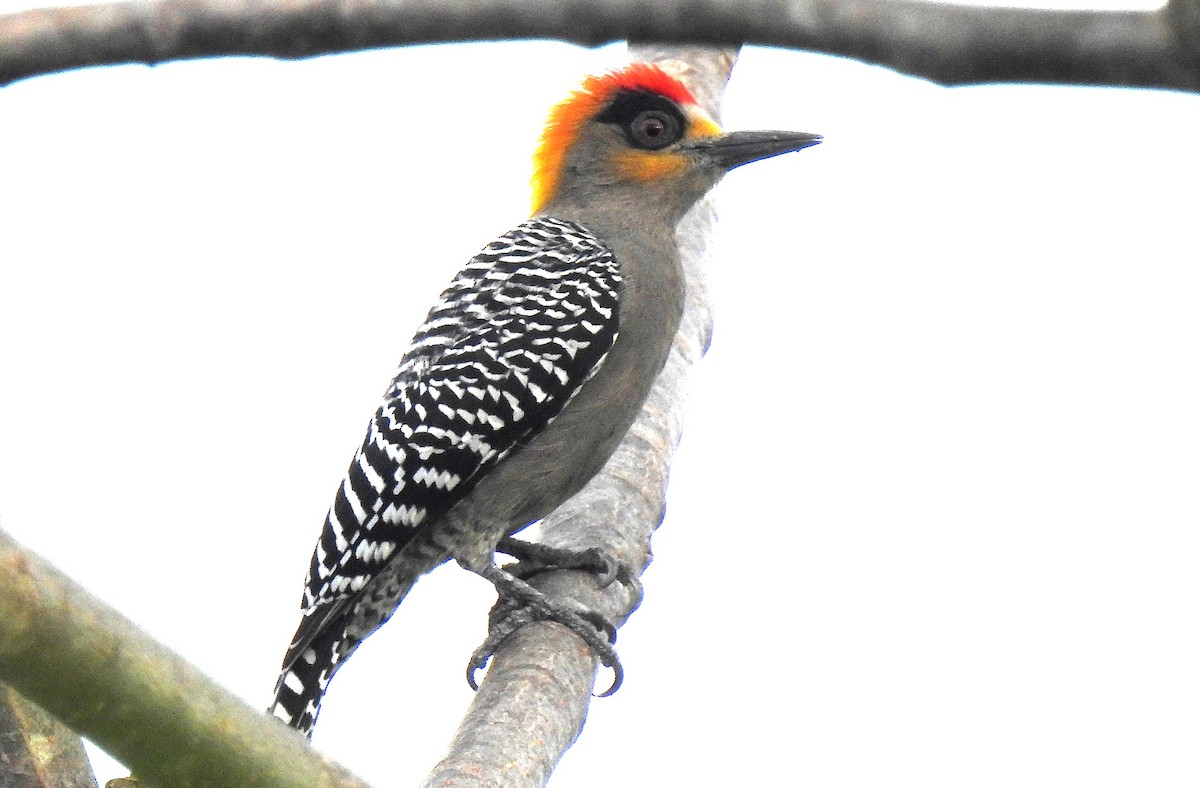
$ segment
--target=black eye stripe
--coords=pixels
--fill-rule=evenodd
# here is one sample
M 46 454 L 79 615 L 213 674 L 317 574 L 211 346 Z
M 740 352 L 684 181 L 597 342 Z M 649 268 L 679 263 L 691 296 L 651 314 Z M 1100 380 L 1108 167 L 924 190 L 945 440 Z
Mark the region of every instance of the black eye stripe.
M 638 117 L 649 111 L 660 113 L 669 119 L 675 119 L 675 129 L 667 129 L 674 134 L 667 144 L 673 142 L 681 136 L 686 126 L 686 118 L 676 104 L 657 94 L 639 91 L 621 91 L 595 119 L 600 122 L 619 125 L 622 129 L 631 145 L 638 147 L 645 147 L 633 134 L 631 126 Z

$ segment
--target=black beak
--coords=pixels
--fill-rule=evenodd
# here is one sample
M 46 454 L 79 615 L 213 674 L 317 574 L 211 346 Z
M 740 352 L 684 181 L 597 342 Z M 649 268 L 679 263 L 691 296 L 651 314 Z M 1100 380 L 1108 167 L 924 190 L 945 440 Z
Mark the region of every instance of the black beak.
M 822 142 L 822 137 L 816 134 L 782 131 L 741 131 L 710 138 L 704 138 L 684 143 L 683 148 L 697 157 L 702 165 L 729 170 L 748 163 L 764 159 L 788 152 L 798 151 Z

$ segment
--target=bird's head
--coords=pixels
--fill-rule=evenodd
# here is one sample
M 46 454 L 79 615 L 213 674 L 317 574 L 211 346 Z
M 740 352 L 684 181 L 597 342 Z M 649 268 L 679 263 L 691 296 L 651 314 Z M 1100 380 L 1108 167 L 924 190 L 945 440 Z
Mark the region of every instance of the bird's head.
M 535 156 L 533 183 L 533 213 L 553 212 L 556 203 L 587 205 L 600 195 L 617 195 L 636 204 L 667 208 L 671 214 L 681 215 L 730 170 L 744 164 L 820 143 L 820 135 L 780 131 L 749 131 L 724 133 L 683 84 L 656 65 L 636 63 L 622 69 L 586 79 L 578 90 L 552 109 Z

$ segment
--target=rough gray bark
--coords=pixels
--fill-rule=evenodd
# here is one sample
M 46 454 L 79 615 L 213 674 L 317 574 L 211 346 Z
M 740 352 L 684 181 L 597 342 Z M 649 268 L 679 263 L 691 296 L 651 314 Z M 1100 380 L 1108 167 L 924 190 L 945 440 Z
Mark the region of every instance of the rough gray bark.
M 53 717 L 9 687 L 0 685 L 0 786 L 7 788 L 98 788 L 81 740 L 78 736 Z
M 186 662 L 145 635 L 128 620 L 87 593 L 41 559 L 22 548 L 0 530 L 0 678 L 23 695 L 130 766 L 147 783 L 165 788 L 219 787 L 365 788 L 365 784 L 312 749 L 303 737 L 262 712 L 249 707 Z
M 424 787 L 483 786 L 490 788 L 525 788 L 544 785 L 557 761 L 582 730 L 596 675 L 596 660 L 578 637 L 558 624 L 544 622 L 523 626 L 498 652 L 446 756 L 427 778 Z M 716 214 L 707 198 L 686 216 L 678 232 L 688 287 L 686 309 L 669 358 L 639 418 L 604 469 L 578 494 L 543 521 L 544 543 L 579 550 L 598 545 L 640 574 L 651 561 L 650 538 L 663 518 L 669 461 L 680 439 L 688 373 L 708 347 L 712 321 L 703 267 Z M 642 47 L 631 49 L 633 59 L 663 62 L 689 85 L 700 103 L 715 115 L 719 100 L 736 58 L 736 50 L 689 47 Z M 622 624 L 641 601 L 639 592 L 619 581 L 599 590 L 593 574 L 575 571 L 553 571 L 532 578 L 533 584 L 558 598 L 567 597 Z
M 27 77 L 91 65 L 139 63 L 228 55 L 258 55 L 293 58 L 397 45 L 451 41 L 552 38 L 591 46 L 622 39 L 724 44 L 764 44 L 848 56 L 947 84 L 998 82 L 1047 82 L 1200 90 L 1200 0 L 1171 0 L 1167 8 L 1146 12 L 1061 11 L 975 7 L 907 0 L 662 0 L 651 3 L 621 0 L 437 0 L 158 0 L 30 11 L 0 17 L 0 85 Z

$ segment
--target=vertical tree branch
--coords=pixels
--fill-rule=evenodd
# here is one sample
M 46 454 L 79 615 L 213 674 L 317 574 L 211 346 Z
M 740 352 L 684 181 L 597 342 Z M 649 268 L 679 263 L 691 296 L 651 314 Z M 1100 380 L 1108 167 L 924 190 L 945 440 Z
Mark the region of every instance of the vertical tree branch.
M 450 751 L 426 779 L 425 786 L 488 786 L 498 788 L 523 788 L 544 785 L 558 760 L 582 729 L 596 674 L 596 659 L 578 637 L 558 624 L 542 622 L 525 626 L 506 641 L 494 657 L 486 678 L 450 746 Z M 680 437 L 688 372 L 708 347 L 712 322 L 703 267 L 716 214 L 707 198 L 688 214 L 677 232 L 688 285 L 686 309 L 671 354 L 641 414 L 605 468 L 583 490 L 543 521 L 544 543 L 578 550 L 598 545 L 641 574 L 651 560 L 650 537 L 663 518 L 669 462 Z M 686 82 L 704 107 L 716 116 L 719 99 L 736 59 L 736 51 L 698 47 L 632 46 L 633 59 L 661 62 Z M 639 591 L 619 582 L 597 590 L 594 575 L 575 571 L 552 571 L 533 578 L 533 584 L 557 598 L 569 598 L 622 624 L 641 601 Z

